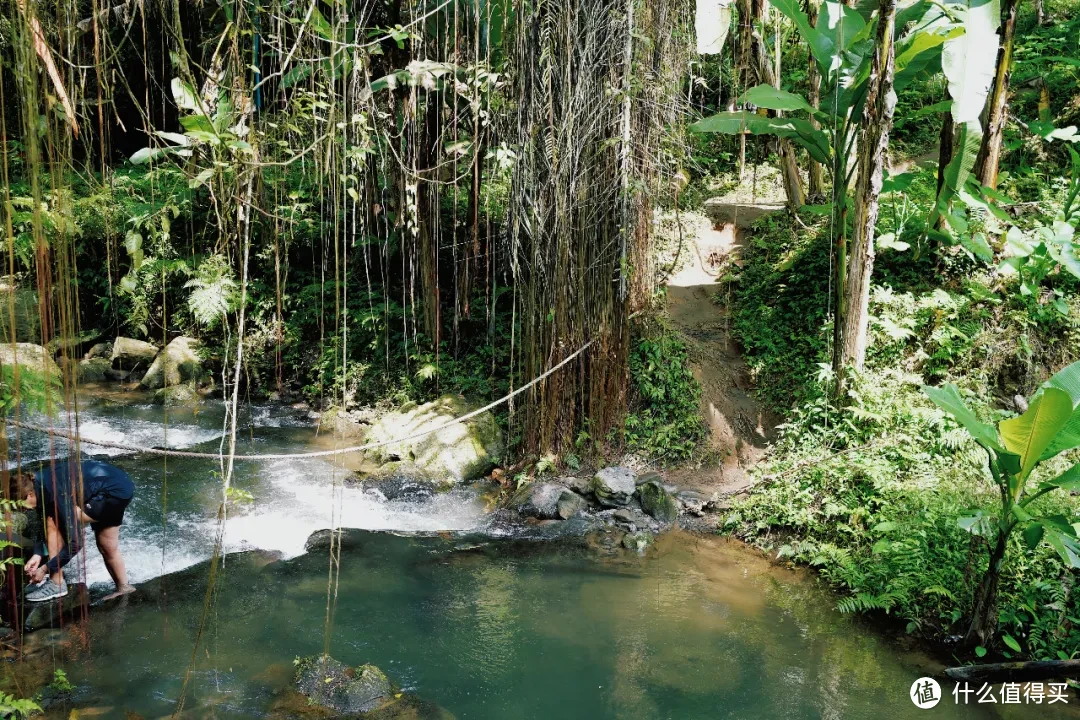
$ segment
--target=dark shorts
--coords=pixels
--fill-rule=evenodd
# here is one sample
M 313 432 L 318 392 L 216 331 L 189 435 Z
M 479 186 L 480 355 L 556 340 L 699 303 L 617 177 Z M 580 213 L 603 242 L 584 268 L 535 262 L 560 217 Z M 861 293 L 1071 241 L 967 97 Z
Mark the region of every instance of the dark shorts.
M 84 512 L 96 521 L 91 524 L 91 528 L 96 532 L 111 527 L 117 527 L 123 524 L 123 517 L 126 509 L 132 498 L 121 499 L 108 494 L 101 494 L 91 498 L 84 504 Z

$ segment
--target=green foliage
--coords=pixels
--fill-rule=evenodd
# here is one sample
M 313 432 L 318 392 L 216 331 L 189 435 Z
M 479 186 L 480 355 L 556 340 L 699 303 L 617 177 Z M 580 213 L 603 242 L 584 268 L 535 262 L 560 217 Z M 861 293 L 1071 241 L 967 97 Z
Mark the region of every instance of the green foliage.
M 61 404 L 61 381 L 59 377 L 48 376 L 32 367 L 22 364 L 17 368 L 9 364 L 0 365 L 0 411 L 6 416 L 20 405 L 40 413 L 50 413 Z
M 65 671 L 61 668 L 54 669 L 54 677 L 49 687 L 59 693 L 68 693 L 74 690 L 74 687 L 69 680 Z
M 9 718 L 27 718 L 42 711 L 41 707 L 35 702 L 29 699 L 20 699 L 11 694 L 0 692 L 0 717 Z
M 195 321 L 204 326 L 212 327 L 223 320 L 237 302 L 237 284 L 233 277 L 233 271 L 225 257 L 219 254 L 204 259 L 197 267 L 195 276 L 183 286 L 191 290 L 187 303 Z
M 642 338 L 632 350 L 629 362 L 632 382 L 636 392 L 631 412 L 624 420 L 623 437 L 630 449 L 667 462 L 689 459 L 704 434 L 705 427 L 699 411 L 700 387 L 689 366 L 687 351 L 683 342 L 670 332 L 662 332 L 655 337 Z
M 801 229 L 782 214 L 760 219 L 749 234 L 743 251 L 744 267 L 727 281 L 733 286 L 734 311 L 733 334 L 742 346 L 760 396 L 776 409 L 786 410 L 815 393 L 811 385 L 821 363 L 828 359 L 828 330 L 826 326 L 829 297 L 822 290 L 822 279 L 829 277 L 829 227 L 827 218 L 811 218 L 809 229 Z
M 985 522 L 968 517 L 960 518 L 961 525 L 973 533 L 982 533 L 986 527 L 995 543 L 1020 528 L 1029 547 L 1034 550 L 1045 539 L 1070 568 L 1080 568 L 1080 545 L 1073 519 L 1060 514 L 1041 514 L 1032 507 L 1033 501 L 1057 489 L 1069 491 L 1080 488 L 1080 464 L 1054 477 L 1054 473 L 1041 473 L 1038 489 L 1031 490 L 1028 481 L 1035 469 L 1060 454 L 1080 446 L 1080 411 L 1075 410 L 1080 401 L 1080 363 L 1073 363 L 1050 378 L 1030 400 L 1028 409 L 1022 415 L 1000 421 L 996 427 L 979 420 L 965 404 L 956 386 L 948 385 L 941 389 L 926 387 L 924 391 L 932 401 L 956 419 L 986 451 L 989 471 L 1000 490 L 1002 499 L 1000 514 L 987 517 Z
M 842 406 L 830 399 L 827 362 L 830 337 L 823 278 L 829 277 L 828 219 L 806 214 L 801 229 L 780 214 L 762 219 L 747 234 L 743 268 L 729 278 L 735 332 L 757 381 L 758 395 L 789 414 L 768 462 L 755 471 L 765 481 L 724 520 L 724 528 L 789 560 L 812 565 L 842 594 L 838 604 L 844 611 L 888 614 L 905 623 L 909 632 L 937 640 L 963 633 L 971 616 L 978 579 L 987 571 L 991 538 L 968 531 L 994 528 L 992 518 L 1001 516 L 1001 495 L 985 465 L 987 456 L 966 431 L 919 391 L 926 382 L 954 381 L 972 412 L 971 425 L 982 421 L 992 428 L 1010 413 L 990 410 L 985 403 L 1008 406 L 1017 391 L 1032 393 L 1046 376 L 1045 367 L 1059 367 L 1080 353 L 1073 276 L 1058 262 L 1030 298 L 1023 295 L 1018 274 L 1005 275 L 959 245 L 922 246 L 923 219 L 935 196 L 933 171 L 917 170 L 895 182 L 883 200 L 880 229 L 907 246 L 879 247 L 870 299 L 869 347 L 866 370 L 856 376 Z M 1071 657 L 1080 650 L 1080 633 L 1069 618 L 1080 617 L 1080 603 L 1070 591 L 1077 572 L 1066 567 L 1043 530 L 1009 534 L 999 590 L 999 634 L 992 647 L 1011 654 L 1004 633 L 1016 640 L 1025 656 L 1039 658 Z M 1025 237 L 1042 237 L 1038 222 L 1051 230 L 1063 211 L 1067 190 L 1063 185 L 1024 220 Z M 1033 519 L 1077 516 L 1077 501 L 1067 494 L 1047 492 L 1024 508 Z M 1071 466 L 1059 458 L 1031 474 L 1053 477 Z M 1064 301 L 1066 315 L 1049 306 L 1055 296 Z M 1034 308 L 1048 310 L 1054 317 L 1043 320 Z M 993 243 L 998 258 L 1009 248 Z M 1064 525 L 1054 527 L 1068 538 Z

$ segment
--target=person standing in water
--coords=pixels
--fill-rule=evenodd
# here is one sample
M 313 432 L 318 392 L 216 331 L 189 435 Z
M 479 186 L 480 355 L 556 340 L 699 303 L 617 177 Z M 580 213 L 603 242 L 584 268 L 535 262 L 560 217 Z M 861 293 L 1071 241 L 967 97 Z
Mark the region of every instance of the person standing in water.
M 28 602 L 42 602 L 64 597 L 68 590 L 61 569 L 83 548 L 83 525 L 89 523 L 94 532 L 97 546 L 117 589 L 112 597 L 133 591 L 134 587 L 128 584 L 124 560 L 119 548 L 119 530 L 126 508 L 134 496 L 134 484 L 123 470 L 107 463 L 93 460 L 78 462 L 69 459 L 46 464 L 39 472 L 33 474 L 21 472 L 16 475 L 16 492 L 30 510 L 43 514 L 45 522 L 45 543 L 38 542 L 23 568 L 36 587 L 28 588 L 25 598 Z

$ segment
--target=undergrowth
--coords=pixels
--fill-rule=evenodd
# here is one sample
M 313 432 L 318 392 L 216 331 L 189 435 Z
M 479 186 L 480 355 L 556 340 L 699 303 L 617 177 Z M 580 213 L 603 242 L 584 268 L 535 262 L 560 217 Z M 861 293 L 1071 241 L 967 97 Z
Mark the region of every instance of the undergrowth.
M 759 397 L 788 416 L 768 461 L 755 470 L 759 484 L 749 498 L 733 507 L 720 527 L 788 561 L 810 565 L 839 592 L 841 611 L 875 613 L 897 618 L 908 632 L 936 641 L 956 640 L 966 630 L 975 588 L 989 561 L 987 541 L 962 529 L 956 520 L 977 509 L 997 513 L 1001 499 L 985 468 L 985 454 L 919 390 L 925 384 L 955 383 L 986 421 L 1016 414 L 1015 395 L 1026 395 L 1080 352 L 1080 304 L 1072 287 L 1057 295 L 1046 290 L 1034 297 L 1019 293 L 1017 280 L 978 263 L 958 247 L 934 246 L 879 250 L 871 295 L 870 345 L 865 370 L 856 376 L 843 405 L 832 400 L 828 287 L 830 266 L 827 219 L 805 219 L 806 229 L 780 214 L 760 220 L 747 240 L 743 269 L 727 278 L 734 306 L 734 328 L 757 383 Z M 995 647 L 975 650 L 1042 659 L 1071 658 L 1080 655 L 1080 604 L 1073 590 L 1077 578 L 1045 543 L 1029 553 L 1015 536 L 1005 562 L 1000 590 L 999 633 Z M 1076 517 L 1079 504 L 1074 496 L 1044 496 L 1041 511 Z M 904 229 L 890 218 L 890 200 L 883 204 L 883 232 Z M 1048 471 L 1061 471 L 1077 458 L 1059 458 Z M 1065 312 L 1048 310 L 1058 295 L 1065 300 Z

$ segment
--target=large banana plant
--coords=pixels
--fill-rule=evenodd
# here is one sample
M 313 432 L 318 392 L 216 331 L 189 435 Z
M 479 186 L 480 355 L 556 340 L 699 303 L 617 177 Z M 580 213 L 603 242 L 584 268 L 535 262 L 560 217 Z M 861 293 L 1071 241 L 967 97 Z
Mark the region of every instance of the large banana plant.
M 952 157 L 942 174 L 942 183 L 928 222 L 929 229 L 939 227 L 946 240 L 953 240 L 954 234 L 965 235 L 967 228 L 964 213 L 953 211 L 952 202 L 959 197 L 968 206 L 980 207 L 991 212 L 998 210 L 991 201 L 999 198 L 993 190 L 982 186 L 972 172 L 982 143 L 983 131 L 980 119 L 996 73 L 999 45 L 1000 8 L 998 0 L 949 0 L 938 12 L 948 11 L 964 31 L 948 38 L 942 47 L 941 66 L 949 88 L 949 111 L 955 130 Z M 938 222 L 939 218 L 945 219 L 944 225 Z
M 855 7 L 829 0 L 822 4 L 817 25 L 812 25 L 796 0 L 769 0 L 772 5 L 793 23 L 806 43 L 823 79 L 821 107 L 816 109 L 800 95 L 766 85 L 759 85 L 748 90 L 740 99 L 741 103 L 765 109 L 811 115 L 820 122 L 822 130 L 815 129 L 807 118 L 795 117 L 768 118 L 749 110 L 719 113 L 691 125 L 693 131 L 732 134 L 764 134 L 788 138 L 805 149 L 811 157 L 829 168 L 832 179 L 832 207 L 834 212 L 843 212 L 853 171 L 849 165 L 868 85 L 877 19 L 873 12 L 876 6 L 873 2 L 864 2 Z M 894 91 L 899 92 L 922 74 L 941 71 L 942 46 L 950 39 L 963 34 L 963 29 L 935 3 L 919 0 L 898 13 L 895 23 L 899 36 L 896 40 Z
M 961 527 L 990 541 L 992 549 L 988 568 L 976 592 L 972 620 L 966 638 L 973 643 L 986 644 L 996 633 L 997 611 L 997 586 L 1010 535 L 1019 528 L 1027 546 L 1033 549 L 1045 540 L 1068 567 L 1080 569 L 1080 523 L 1061 514 L 1040 514 L 1033 505 L 1035 500 L 1056 490 L 1080 490 L 1080 462 L 1049 478 L 1041 477 L 1041 464 L 1080 445 L 1080 361 L 1056 373 L 1029 399 L 1027 409 L 1021 415 L 992 424 L 981 421 L 964 402 L 957 388 L 952 383 L 941 388 L 923 387 L 924 392 L 933 402 L 952 416 L 986 452 L 989 471 L 1001 494 L 1000 514 L 975 513 L 959 520 Z

